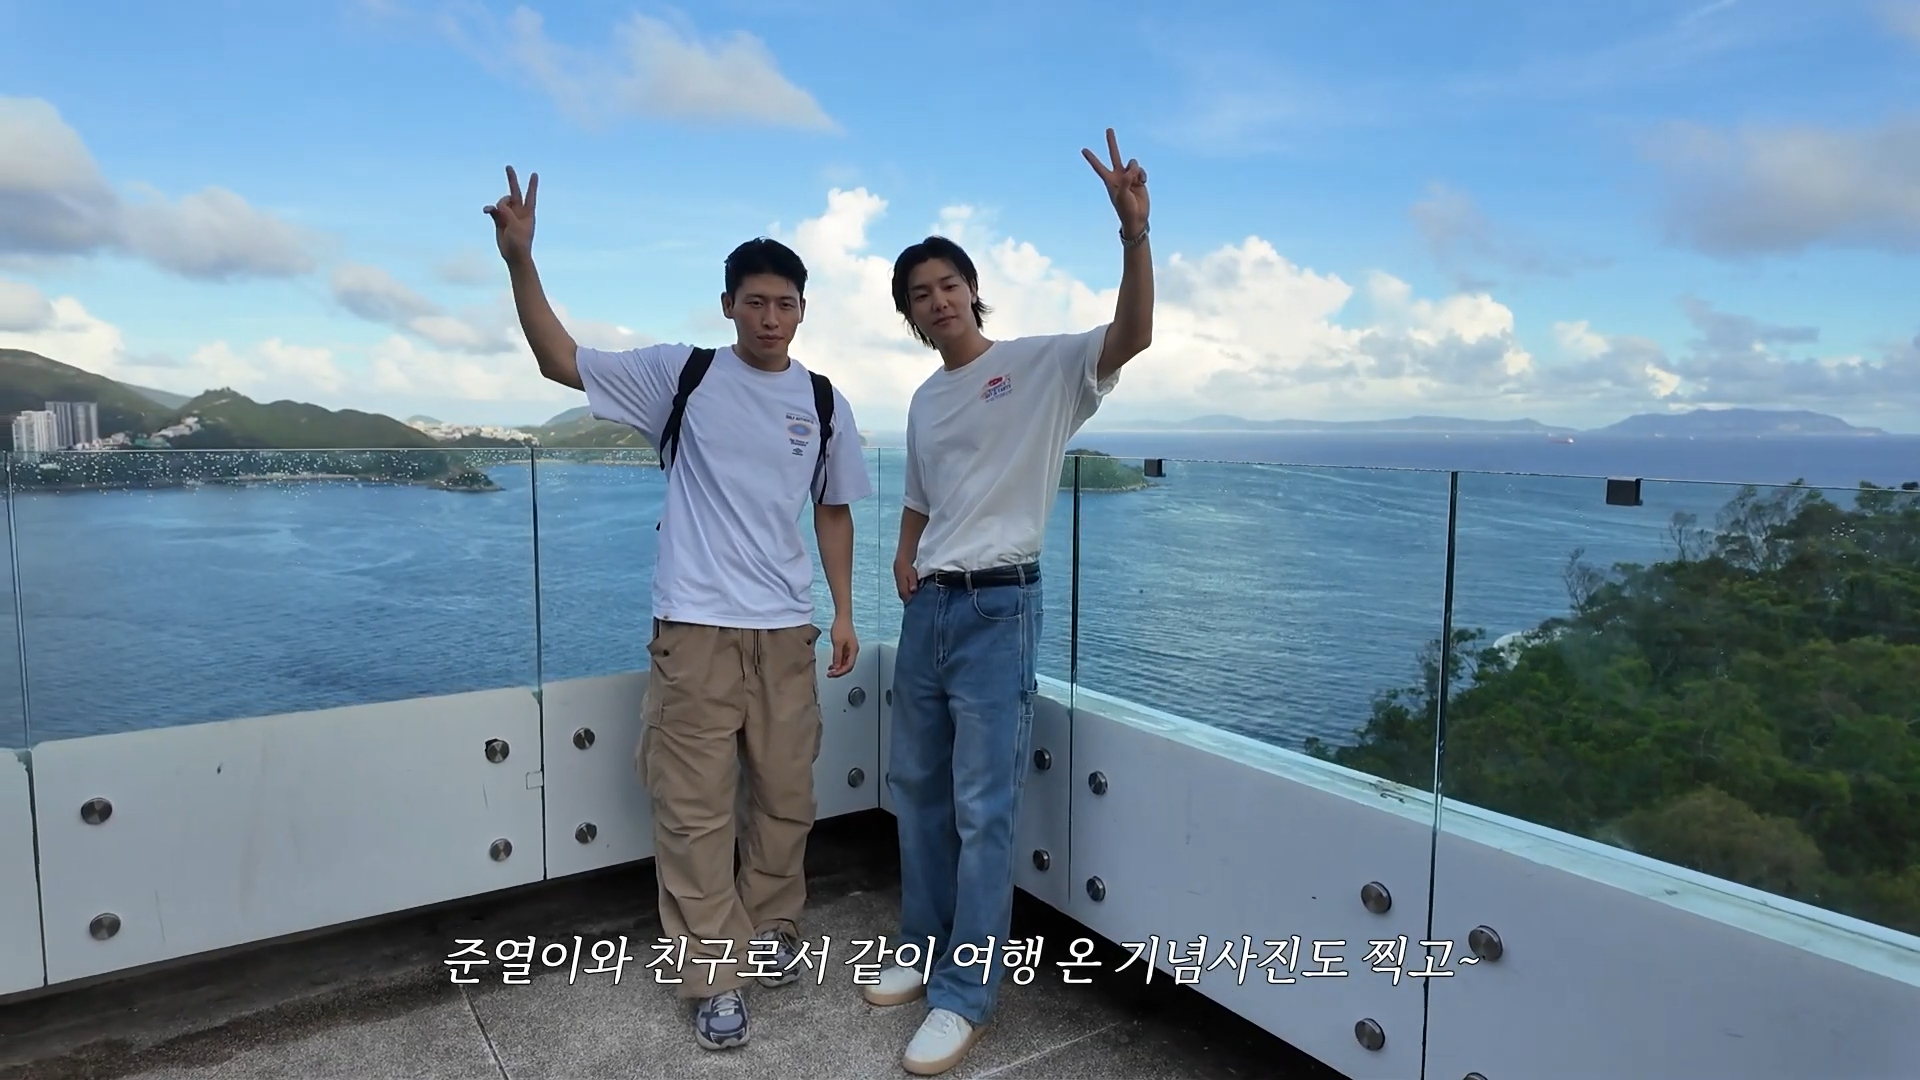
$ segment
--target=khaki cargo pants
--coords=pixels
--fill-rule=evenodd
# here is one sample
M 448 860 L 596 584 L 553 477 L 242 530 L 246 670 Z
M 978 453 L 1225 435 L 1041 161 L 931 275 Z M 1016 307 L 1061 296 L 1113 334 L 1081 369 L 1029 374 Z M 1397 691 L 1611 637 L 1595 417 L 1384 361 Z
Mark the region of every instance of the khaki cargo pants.
M 777 630 L 747 630 L 655 620 L 642 735 L 634 762 L 652 803 L 659 909 L 664 936 L 675 944 L 661 977 L 681 979 L 675 991 L 683 998 L 707 997 L 752 982 L 752 971 L 772 974 L 771 957 L 747 956 L 753 934 L 777 928 L 796 935 L 806 895 L 803 855 L 816 812 L 812 770 L 821 745 L 822 721 L 817 689 L 815 644 L 821 632 L 811 625 Z M 735 873 L 736 837 L 740 867 Z

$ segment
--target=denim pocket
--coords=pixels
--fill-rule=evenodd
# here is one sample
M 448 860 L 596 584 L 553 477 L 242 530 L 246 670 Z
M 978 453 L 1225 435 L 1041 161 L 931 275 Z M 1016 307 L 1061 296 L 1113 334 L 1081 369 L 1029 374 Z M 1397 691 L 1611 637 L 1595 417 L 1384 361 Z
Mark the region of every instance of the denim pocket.
M 1016 586 L 996 586 L 972 590 L 970 595 L 973 608 L 978 615 L 987 620 L 998 622 L 1011 622 L 1020 620 L 1026 612 L 1025 590 Z

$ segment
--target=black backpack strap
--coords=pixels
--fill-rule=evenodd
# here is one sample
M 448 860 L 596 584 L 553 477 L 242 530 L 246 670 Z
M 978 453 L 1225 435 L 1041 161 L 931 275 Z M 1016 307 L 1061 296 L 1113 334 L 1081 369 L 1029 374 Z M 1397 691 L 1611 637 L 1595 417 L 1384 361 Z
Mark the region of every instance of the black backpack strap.
M 817 372 L 810 372 L 814 396 L 815 411 L 819 422 L 819 446 L 814 479 L 814 500 L 818 504 L 825 496 L 825 469 L 829 443 L 833 434 L 833 421 L 835 409 L 835 399 L 832 384 L 825 376 Z
M 688 398 L 701 382 L 710 366 L 716 351 L 710 348 L 695 348 L 680 372 L 677 390 L 668 420 L 663 428 L 657 453 L 662 471 L 669 467 L 669 455 L 677 456 L 680 434 Z

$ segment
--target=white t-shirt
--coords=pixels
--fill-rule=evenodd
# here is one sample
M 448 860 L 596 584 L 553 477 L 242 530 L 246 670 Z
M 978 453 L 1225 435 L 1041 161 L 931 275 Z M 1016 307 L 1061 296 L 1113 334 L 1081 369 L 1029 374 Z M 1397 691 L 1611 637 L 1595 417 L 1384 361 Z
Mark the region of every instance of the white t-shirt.
M 930 517 L 915 557 L 915 572 L 922 577 L 937 570 L 978 570 L 1037 561 L 1058 488 L 1066 445 L 1118 382 L 1118 373 L 1100 381 L 1097 369 L 1108 326 L 1083 333 L 996 341 L 981 355 L 957 371 L 939 367 L 915 392 L 909 406 L 904 505 Z
M 710 368 L 687 401 L 676 451 L 670 464 L 653 584 L 654 615 L 658 619 L 742 629 L 779 629 L 811 623 L 813 567 L 798 522 L 811 495 L 818 453 L 818 424 L 810 375 L 796 359 L 778 373 L 753 368 L 726 347 L 716 349 Z M 685 344 L 663 344 L 619 353 L 578 348 L 576 362 L 593 416 L 633 426 L 657 447 L 671 411 L 680 373 L 694 348 Z M 849 504 L 873 493 L 851 408 L 836 387 L 832 434 L 824 480 L 824 504 Z

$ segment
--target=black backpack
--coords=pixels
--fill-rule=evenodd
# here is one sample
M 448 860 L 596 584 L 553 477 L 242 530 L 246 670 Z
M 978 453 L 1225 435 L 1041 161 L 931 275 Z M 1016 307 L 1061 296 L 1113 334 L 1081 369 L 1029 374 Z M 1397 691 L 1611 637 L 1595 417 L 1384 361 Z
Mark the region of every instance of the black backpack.
M 669 469 L 670 456 L 677 456 L 681 428 L 687 401 L 708 370 L 717 351 L 710 348 L 695 348 L 680 374 L 677 391 L 669 417 L 662 431 L 658 455 L 662 471 Z M 828 445 L 833 433 L 834 395 L 831 383 L 823 374 L 810 371 L 816 415 L 819 419 L 818 451 L 812 488 L 815 501 L 824 498 L 825 470 Z

